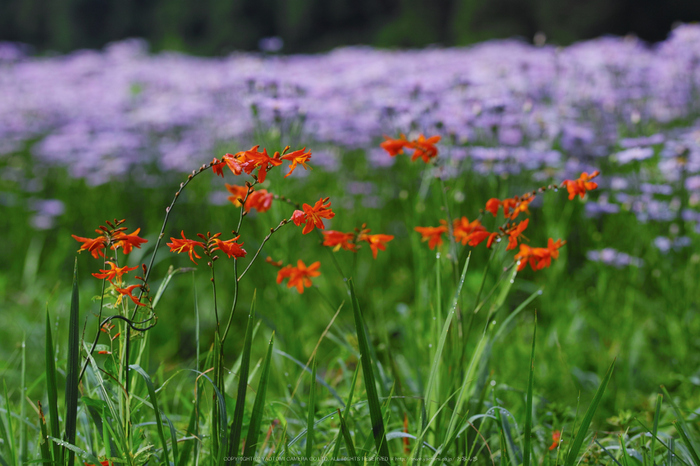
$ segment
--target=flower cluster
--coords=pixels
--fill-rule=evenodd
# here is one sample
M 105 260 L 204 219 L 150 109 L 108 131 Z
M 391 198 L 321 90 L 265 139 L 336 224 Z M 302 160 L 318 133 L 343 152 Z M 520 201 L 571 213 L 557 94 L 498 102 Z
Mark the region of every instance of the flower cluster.
M 427 138 L 421 133 L 417 139 L 409 141 L 403 133 L 398 139 L 392 139 L 385 135 L 385 141 L 379 145 L 393 157 L 399 154 L 403 154 L 405 149 L 414 150 L 410 160 L 415 161 L 420 158 L 426 163 L 428 163 L 439 154 L 436 145 L 442 137 L 437 135 Z
M 202 234 L 196 234 L 204 241 L 199 241 L 185 238 L 184 231 L 181 231 L 182 239 L 171 237 L 171 242 L 167 244 L 172 252 L 178 253 L 187 252 L 191 260 L 196 264 L 195 258 L 202 259 L 197 253 L 196 248 L 201 249 L 206 255 L 214 260 L 219 258 L 213 254 L 218 250 L 224 253 L 230 258 L 242 258 L 246 256 L 246 251 L 241 247 L 243 243 L 237 243 L 240 235 L 228 240 L 220 240 L 221 233 L 217 233 L 212 235 L 208 232 L 206 236 Z
M 240 175 L 243 171 L 250 176 L 255 169 L 258 169 L 256 179 L 261 183 L 265 181 L 267 173 L 271 168 L 282 165 L 283 160 L 291 162 L 290 169 L 285 178 L 293 173 L 298 164 L 302 165 L 304 169 L 311 168 L 307 163 L 311 158 L 311 152 L 306 152 L 306 148 L 288 153 L 290 146 L 285 147 L 282 153 L 275 152 L 272 157 L 268 155 L 266 149 L 259 151 L 259 146 L 257 145 L 248 150 L 239 152 L 235 154 L 225 154 L 220 161 L 215 157 L 210 164 L 217 175 L 223 177 L 223 167 L 227 165 L 234 175 Z
M 577 180 L 565 180 L 558 186 L 543 187 L 538 190 L 502 200 L 494 198 L 488 200 L 484 209 L 496 218 L 501 207 L 506 221 L 503 226 L 498 227 L 498 231 L 490 232 L 482 225 L 480 219 L 476 219 L 470 222 L 466 216 L 455 220 L 452 225 L 452 232 L 455 242 L 459 242 L 463 245 L 476 246 L 486 240 L 486 247 L 491 248 L 494 243 L 507 238 L 506 250 L 513 250 L 520 246 L 520 250 L 515 256 L 515 260 L 519 261 L 518 270 L 522 270 L 528 262 L 534 271 L 550 266 L 552 259 L 556 259 L 559 254 L 558 249 L 566 243 L 561 240 L 554 241 L 550 237 L 547 248 L 533 248 L 525 244 L 521 244 L 522 240 L 526 239 L 523 234 L 529 225 L 529 219 L 523 220 L 516 224 L 514 220 L 522 213 L 529 213 L 528 207 L 538 193 L 551 189 L 567 187 L 570 201 L 578 194 L 582 199 L 586 192 L 597 188 L 597 184 L 590 180 L 599 175 L 599 170 L 590 174 L 583 172 Z M 446 221 L 440 220 L 441 225 L 436 227 L 414 227 L 415 231 L 421 234 L 422 241 L 427 241 L 431 250 L 443 244 L 443 235 L 449 233 L 450 229 Z
M 111 250 L 115 251 L 120 250 L 125 254 L 129 254 L 135 248 L 139 248 L 148 241 L 138 236 L 140 228 L 131 233 L 126 233 L 127 228 L 121 226 L 126 220 L 115 220 L 112 222 L 108 221 L 94 231 L 99 235 L 94 238 L 87 238 L 71 235 L 74 239 L 82 244 L 77 252 L 88 251 L 96 259 L 100 257 L 107 259 L 104 251 Z M 104 269 L 99 269 L 99 273 L 92 273 L 96 278 L 109 281 L 118 296 L 116 304 L 119 305 L 124 296 L 128 297 L 135 304 L 139 306 L 147 306 L 140 302 L 140 298 L 133 295 L 134 290 L 147 290 L 144 278 L 137 276 L 135 278 L 145 283 L 123 286 L 123 276 L 129 272 L 138 269 L 138 267 L 118 266 L 116 261 L 104 260 L 110 268 Z M 142 267 L 144 276 L 147 272 L 145 263 Z
M 249 183 L 245 186 L 232 185 L 225 183 L 226 189 L 232 194 L 227 198 L 234 206 L 239 207 L 244 206 L 244 210 L 247 212 L 254 209 L 261 213 L 265 212 L 270 209 L 274 196 L 265 189 L 255 190 Z
M 325 246 L 332 247 L 335 252 L 341 249 L 356 252 L 360 246 L 358 243 L 364 242 L 368 243 L 375 260 L 379 250 L 386 251 L 386 244 L 394 239 L 394 235 L 380 234 L 370 234 L 371 230 L 366 228 L 364 223 L 360 229 L 356 228 L 354 232 L 345 233 L 337 231 L 329 230 L 323 232 L 324 240 L 322 244 Z
M 306 203 L 302 205 L 303 210 L 295 210 L 291 218 L 294 224 L 298 226 L 305 224 L 305 226 L 301 233 L 306 234 L 310 233 L 315 227 L 322 230 L 325 229 L 322 219 L 332 219 L 336 214 L 330 209 L 331 203 L 328 198 L 321 198 L 313 207 Z

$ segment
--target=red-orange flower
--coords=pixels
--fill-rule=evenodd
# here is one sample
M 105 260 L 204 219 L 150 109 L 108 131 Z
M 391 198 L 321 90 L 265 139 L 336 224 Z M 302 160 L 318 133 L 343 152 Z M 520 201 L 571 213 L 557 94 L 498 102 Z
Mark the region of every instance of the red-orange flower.
M 328 197 L 320 199 L 312 208 L 309 204 L 303 204 L 303 212 L 297 209 L 292 216 L 292 220 L 295 225 L 299 226 L 303 223 L 306 224 L 302 232 L 303 234 L 307 234 L 312 231 L 314 227 L 321 229 L 325 229 L 322 219 L 324 218 L 329 219 L 334 217 L 336 215 L 330 210 L 331 203 Z
M 115 242 L 111 247 L 113 249 L 122 248 L 124 254 L 129 254 L 132 250 L 135 247 L 140 249 L 141 244 L 148 242 L 148 240 L 139 237 L 138 234 L 140 231 L 140 227 L 130 234 L 127 234 L 122 231 L 117 232 L 113 238 Z
M 425 138 L 424 134 L 420 134 L 417 140 L 412 141 L 411 146 L 414 150 L 411 160 L 414 161 L 420 158 L 426 163 L 430 162 L 430 160 L 438 155 L 438 150 L 434 145 L 440 141 L 441 137 L 436 135 L 429 138 Z
M 90 252 L 94 258 L 104 257 L 103 249 L 104 249 L 107 242 L 107 238 L 103 235 L 93 239 L 80 237 L 75 235 L 71 235 L 74 239 L 82 243 L 83 243 L 79 249 L 79 251 L 86 250 Z M 103 233 L 100 229 L 95 231 L 99 233 Z
M 429 248 L 433 249 L 443 243 L 442 235 L 449 231 L 445 221 L 441 220 L 442 225 L 438 227 L 416 227 L 413 229 L 422 235 L 421 241 L 423 242 L 428 241 Z
M 195 247 L 199 247 L 204 249 L 204 244 L 198 241 L 187 239 L 184 234 L 184 231 L 181 231 L 182 239 L 175 238 L 171 237 L 172 242 L 167 244 L 170 248 L 171 252 L 181 253 L 184 252 L 188 252 L 191 260 L 196 264 L 197 264 L 193 257 L 193 256 L 200 260 L 202 258 L 195 252 Z
M 125 266 L 121 267 L 117 267 L 116 264 L 110 261 L 105 262 L 109 265 L 110 269 L 100 269 L 100 273 L 93 273 L 92 275 L 97 278 L 102 279 L 106 279 L 111 282 L 116 278 L 118 283 L 121 283 L 123 275 L 131 271 L 138 269 L 138 267 L 131 267 Z
M 307 149 L 305 147 L 301 150 L 294 151 L 282 156 L 281 159 L 291 161 L 290 170 L 285 177 L 285 178 L 292 174 L 298 164 L 301 164 L 305 170 L 312 167 L 306 164 L 311 157 L 311 152 L 303 152 Z
M 321 275 L 318 269 L 320 269 L 320 261 L 315 262 L 307 267 L 302 260 L 298 260 L 297 267 L 295 267 L 288 265 L 278 270 L 277 283 L 281 283 L 285 278 L 289 279 L 287 286 L 288 288 L 295 287 L 300 294 L 304 292 L 304 287 L 311 287 L 312 285 L 311 278 Z
M 511 227 L 506 230 L 508 237 L 508 245 L 505 250 L 511 250 L 517 247 L 519 238 L 527 227 L 530 219 L 526 219 L 522 221 L 516 226 L 512 223 Z
M 555 430 L 552 434 L 552 438 L 553 442 L 550 446 L 549 449 L 551 451 L 557 448 L 560 442 L 561 437 L 561 433 L 559 430 Z
M 521 262 L 517 270 L 520 271 L 529 263 L 532 269 L 536 271 L 551 265 L 551 260 L 558 258 L 559 254 L 558 249 L 567 243 L 560 239 L 555 242 L 551 237 L 548 241 L 548 248 L 532 248 L 529 246 L 524 244 L 520 244 L 520 250 L 515 256 L 515 260 Z
M 468 235 L 468 240 L 467 244 L 471 246 L 477 246 L 486 239 L 487 241 L 486 247 L 490 249 L 494 241 L 499 237 L 498 233 L 491 233 L 485 230 L 478 230 Z
M 399 139 L 392 139 L 385 135 L 385 141 L 379 145 L 388 152 L 391 157 L 404 153 L 403 149 L 410 146 L 410 144 L 407 140 L 404 134 L 401 134 Z
M 233 195 L 228 197 L 228 200 L 234 204 L 234 206 L 239 207 L 241 206 L 239 199 L 245 200 L 245 211 L 247 212 L 253 209 L 257 210 L 262 213 L 270 209 L 273 198 L 273 195 L 264 189 L 253 191 L 247 195 L 249 188 L 245 186 L 240 186 L 232 185 L 225 183 L 227 190 Z M 246 195 L 248 196 L 246 200 Z
M 490 212 L 495 217 L 496 217 L 501 204 L 500 200 L 496 198 L 492 198 L 487 201 L 486 206 L 486 211 Z
M 481 231 L 486 231 L 478 219 L 469 222 L 468 218 L 463 216 L 461 219 L 455 219 L 453 222 L 453 234 L 455 238 L 455 241 L 460 242 L 465 246 L 471 239 L 471 235 L 476 232 Z
M 216 245 L 216 249 L 220 250 L 224 253 L 230 258 L 233 257 L 240 258 L 245 257 L 247 253 L 241 246 L 243 243 L 239 244 L 235 242 L 240 238 L 240 235 L 228 240 L 221 240 L 217 238 L 213 240 Z
M 587 191 L 589 191 L 597 188 L 597 183 L 590 181 L 601 173 L 597 170 L 590 175 L 586 172 L 582 172 L 578 180 L 564 180 L 561 185 L 566 187 L 569 194 L 569 200 L 573 200 L 577 194 L 583 199 Z
M 141 306 L 146 306 L 146 304 L 140 303 L 138 298 L 132 295 L 133 290 L 138 288 L 140 289 L 142 285 L 136 284 L 125 288 L 121 288 L 115 285 L 116 291 L 121 295 L 120 298 L 124 296 L 128 296 L 136 305 Z
M 393 235 L 380 234 L 376 234 L 372 235 L 368 234 L 370 230 L 364 230 L 358 237 L 358 241 L 364 241 L 369 243 L 374 259 L 378 258 L 377 257 L 378 250 L 386 251 L 386 243 L 394 239 Z
M 357 244 L 354 242 L 356 234 L 352 233 L 344 233 L 339 231 L 327 230 L 322 232 L 324 237 L 323 246 L 332 247 L 334 251 L 337 251 L 342 248 L 342 249 L 355 252 L 357 251 Z

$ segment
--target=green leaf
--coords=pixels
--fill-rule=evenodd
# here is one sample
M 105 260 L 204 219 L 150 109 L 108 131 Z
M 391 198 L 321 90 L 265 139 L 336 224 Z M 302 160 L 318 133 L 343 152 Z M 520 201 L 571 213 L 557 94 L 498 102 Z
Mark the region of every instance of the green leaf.
M 337 412 L 339 416 L 341 426 L 340 427 L 341 432 L 345 440 L 346 446 L 350 460 L 351 464 L 355 466 L 358 466 L 357 459 L 357 454 L 355 450 L 353 440 L 348 428 L 345 420 L 342 414 L 338 408 Z M 335 455 L 334 458 L 338 458 Z
M 355 291 L 353 280 L 349 278 L 348 283 L 350 290 L 353 307 L 359 347 L 361 355 L 361 361 L 370 414 L 372 425 L 372 432 L 374 437 L 380 464 L 389 466 L 389 453 L 388 446 L 385 435 L 385 429 L 381 411 L 381 407 L 378 396 L 373 371 L 371 355 L 369 347 L 368 338 L 365 332 L 364 321 L 360 310 Z
M 235 459 L 232 462 L 237 463 L 237 459 L 239 453 L 240 441 L 243 425 L 248 377 L 250 366 L 250 362 L 252 338 L 252 332 L 254 325 L 254 321 L 256 297 L 256 293 L 254 292 L 253 299 L 248 317 L 239 373 L 239 379 L 236 402 L 231 426 L 229 442 L 229 451 L 228 456 Z
M 357 380 L 359 374 L 360 366 L 357 366 L 354 372 L 346 404 L 343 412 L 348 413 L 351 405 L 354 393 L 354 390 Z M 341 446 L 340 437 L 343 433 L 341 429 L 338 434 L 333 452 L 332 458 L 336 458 L 339 456 L 340 446 Z M 349 456 L 354 456 L 354 452 L 353 454 Z M 353 448 L 354 451 L 354 445 Z
M 163 464 L 167 466 L 170 464 L 167 444 L 164 432 L 162 418 L 166 416 L 160 411 L 158 406 L 157 395 L 152 381 L 150 377 L 139 365 L 134 364 L 129 366 L 130 369 L 136 371 L 145 381 L 156 419 L 156 424 L 163 451 Z M 172 435 L 171 440 L 174 446 L 177 441 L 176 437 Z
M 604 377 L 604 378 L 595 394 L 593 399 L 586 412 L 576 435 L 568 451 L 564 464 L 567 466 L 574 466 L 576 463 L 576 459 L 580 451 L 586 436 L 587 436 L 587 432 L 597 408 L 601 401 L 608 383 L 612 375 L 615 362 L 615 360 L 613 360 Z
M 44 415 L 42 407 L 41 402 L 38 402 L 38 406 L 40 426 L 40 439 L 39 439 L 41 455 L 43 462 L 49 464 L 53 463 L 53 458 L 49 444 L 48 440 L 49 436 L 48 429 Z
M 650 451 L 652 464 L 656 461 L 654 459 L 655 455 L 656 439 L 657 435 L 661 409 L 661 405 L 663 400 L 663 394 L 657 394 L 657 401 L 656 405 L 654 418 L 652 435 Z
M 683 442 L 687 448 L 695 463 L 696 464 L 700 465 L 700 458 L 694 444 L 693 440 L 689 437 L 688 433 L 692 432 L 689 428 L 684 419 L 680 410 L 673 400 L 664 386 L 661 387 L 668 400 L 677 418 L 677 422 L 676 428 Z
M 537 314 L 535 314 L 535 321 L 533 335 L 532 345 L 530 366 L 526 399 L 526 407 L 524 431 L 524 439 L 523 466 L 529 466 L 530 464 L 532 436 L 532 413 L 533 397 L 534 375 L 534 363 L 536 339 Z
M 315 357 L 312 363 L 312 374 L 309 399 L 307 424 L 306 445 L 306 454 L 304 464 L 309 466 L 313 452 L 314 430 L 315 409 L 316 399 L 316 384 L 317 362 Z
M 96 457 L 90 453 L 74 445 L 62 440 L 58 439 L 54 437 L 49 437 L 49 440 L 71 451 L 72 455 L 78 454 L 84 461 L 92 463 L 96 465 L 100 464 L 100 460 Z
M 268 350 L 263 365 L 258 386 L 258 390 L 254 404 L 251 419 L 248 430 L 244 452 L 245 460 L 241 463 L 244 465 L 252 465 L 254 456 L 258 445 L 258 439 L 264 411 L 264 406 L 270 370 L 274 338 L 274 332 L 269 343 Z
M 69 445 L 73 446 L 75 443 L 77 427 L 77 418 L 79 391 L 78 388 L 78 379 L 80 371 L 80 344 L 79 337 L 80 333 L 79 310 L 79 297 L 77 271 L 77 256 L 75 262 L 72 289 L 69 323 L 69 332 L 67 366 L 65 400 L 66 411 L 65 420 L 65 444 L 59 444 L 65 447 Z M 68 462 L 68 466 L 74 465 L 76 451 L 69 447 Z
M 45 355 L 47 390 L 48 398 L 50 435 L 54 437 L 60 436 L 60 432 L 58 408 L 58 393 L 54 351 L 48 306 L 47 304 L 46 315 Z M 62 463 L 62 459 L 59 456 L 61 451 L 59 445 L 52 442 L 53 456 L 58 463 Z

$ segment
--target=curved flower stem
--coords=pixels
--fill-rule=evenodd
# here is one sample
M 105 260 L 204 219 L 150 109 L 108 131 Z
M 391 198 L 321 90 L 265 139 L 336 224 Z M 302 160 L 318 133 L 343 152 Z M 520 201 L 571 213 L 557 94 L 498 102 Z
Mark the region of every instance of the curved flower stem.
M 235 312 L 237 304 L 239 293 L 239 285 L 238 280 L 234 280 L 234 292 L 233 301 L 228 321 L 224 331 L 221 338 L 222 349 L 227 336 L 232 323 L 233 316 Z M 236 258 L 234 261 L 234 277 L 237 277 L 238 264 L 238 260 Z
M 215 276 L 215 272 L 214 265 L 215 257 L 211 257 L 209 262 L 211 271 L 211 279 L 213 294 L 213 299 L 214 309 L 216 324 L 216 332 L 219 333 L 220 331 L 220 322 L 218 314 L 217 298 Z
M 261 244 L 250 262 L 246 268 L 237 279 L 236 282 L 240 281 L 250 268 L 257 258 L 266 242 L 271 238 L 271 236 L 283 226 L 289 223 L 292 219 L 283 219 L 277 227 L 271 228 L 269 233 L 263 240 Z

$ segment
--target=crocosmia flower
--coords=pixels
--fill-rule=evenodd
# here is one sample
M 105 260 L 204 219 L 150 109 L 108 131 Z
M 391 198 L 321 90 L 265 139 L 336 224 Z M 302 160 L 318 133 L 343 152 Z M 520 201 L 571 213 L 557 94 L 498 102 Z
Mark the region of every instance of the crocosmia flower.
M 357 252 L 357 245 L 354 241 L 356 236 L 354 233 L 347 233 L 331 230 L 322 231 L 324 237 L 323 246 L 333 247 L 333 251 L 337 251 L 342 248 L 342 249 L 354 252 Z
M 253 189 L 245 186 L 238 186 L 225 183 L 227 190 L 233 195 L 228 197 L 228 200 L 234 204 L 234 206 L 239 207 L 241 206 L 241 199 L 245 200 L 245 211 L 247 212 L 254 209 L 262 213 L 270 209 L 273 199 L 273 195 L 264 189 L 254 190 L 248 194 L 249 189 Z
M 414 161 L 420 158 L 426 163 L 430 162 L 431 159 L 437 157 L 438 151 L 434 144 L 439 142 L 441 138 L 440 136 L 434 136 L 427 138 L 421 133 L 418 138 L 412 142 L 411 147 L 415 150 L 410 160 Z
M 197 264 L 194 258 L 201 259 L 201 256 L 198 255 L 195 250 L 195 246 L 204 249 L 204 244 L 199 241 L 187 239 L 184 234 L 184 231 L 181 231 L 182 239 L 175 238 L 171 237 L 171 243 L 166 243 L 170 248 L 171 252 L 179 253 L 186 252 L 188 253 L 191 260 L 196 264 Z
M 77 241 L 83 243 L 78 251 L 80 252 L 84 250 L 89 251 L 94 258 L 104 257 L 103 249 L 108 240 L 105 236 L 100 236 L 94 239 L 81 237 L 74 235 L 70 235 Z M 100 229 L 95 231 L 99 233 L 103 233 Z
M 146 304 L 141 303 L 137 297 L 132 294 L 134 289 L 141 289 L 142 285 L 135 284 L 137 285 L 132 285 L 125 288 L 121 288 L 115 285 L 115 290 L 120 294 L 120 298 L 117 303 L 121 302 L 121 297 L 125 296 L 129 297 L 136 305 L 141 306 L 146 306 Z
M 403 149 L 410 145 L 409 141 L 406 138 L 402 133 L 399 139 L 392 139 L 385 135 L 385 141 L 380 144 L 380 147 L 387 151 L 391 157 L 404 153 Z
M 428 245 L 430 249 L 434 249 L 435 247 L 440 246 L 443 242 L 442 235 L 449 231 L 445 221 L 441 220 L 442 225 L 438 227 L 415 227 L 414 230 L 421 234 L 422 238 L 421 239 L 422 242 L 428 241 Z
M 229 258 L 233 257 L 237 258 L 241 258 L 245 257 L 247 253 L 241 246 L 244 243 L 235 243 L 240 237 L 240 235 L 228 240 L 221 240 L 217 238 L 213 240 L 216 244 L 216 248 L 226 254 Z
M 292 220 L 295 225 L 299 226 L 305 222 L 305 226 L 302 232 L 303 234 L 307 234 L 312 231 L 314 227 L 321 229 L 325 229 L 322 219 L 324 218 L 329 219 L 333 218 L 336 214 L 330 210 L 331 203 L 328 197 L 319 200 L 313 207 L 308 204 L 303 204 L 303 211 L 297 209 L 292 216 Z
M 378 250 L 386 251 L 386 244 L 394 239 L 394 235 L 378 234 L 373 235 L 367 234 L 370 230 L 366 230 L 358 236 L 358 241 L 368 242 L 374 258 L 375 260 L 377 257 Z
M 455 219 L 453 222 L 453 233 L 456 241 L 462 243 L 462 245 L 466 245 L 471 240 L 472 234 L 480 231 L 484 232 L 487 230 L 483 227 L 478 219 L 469 222 L 468 218 L 463 216 L 461 219 Z
M 298 260 L 296 268 L 290 265 L 288 265 L 278 270 L 277 283 L 281 283 L 284 279 L 288 279 L 287 287 L 290 288 L 295 287 L 300 294 L 304 292 L 304 288 L 313 286 L 310 278 L 320 276 L 320 272 L 318 270 L 320 267 L 320 261 L 315 262 L 307 267 L 302 260 Z
M 552 441 L 553 441 L 549 448 L 550 452 L 551 451 L 557 448 L 560 442 L 561 437 L 561 433 L 559 430 L 555 430 L 552 434 Z
M 140 232 L 140 227 L 133 232 L 134 233 L 128 234 L 120 231 L 115 234 L 113 238 L 115 242 L 110 248 L 115 249 L 121 247 L 124 253 L 125 254 L 129 254 L 134 247 L 140 249 L 141 244 L 148 242 L 148 240 L 138 237 L 138 233 Z
M 590 181 L 601 173 L 597 170 L 590 175 L 586 172 L 582 172 L 578 180 L 566 180 L 562 182 L 562 186 L 565 186 L 569 194 L 569 200 L 573 200 L 577 194 L 582 200 L 587 192 L 598 187 L 597 183 Z
M 105 262 L 109 265 L 110 269 L 100 269 L 100 273 L 93 273 L 92 275 L 97 278 L 102 279 L 106 279 L 111 282 L 116 278 L 118 284 L 121 284 L 123 275 L 131 271 L 138 269 L 138 267 L 129 267 L 125 266 L 121 267 L 117 267 L 115 263 L 110 261 Z
M 292 174 L 298 164 L 301 164 L 305 170 L 312 167 L 306 164 L 311 158 L 311 152 L 305 152 L 306 148 L 291 152 L 281 156 L 282 161 L 283 160 L 291 161 L 290 170 L 285 176 L 285 178 Z
M 533 248 L 524 244 L 520 244 L 520 250 L 515 256 L 515 260 L 521 262 L 517 270 L 520 271 L 529 263 L 532 269 L 536 271 L 551 265 L 551 260 L 558 258 L 559 254 L 558 249 L 562 247 L 566 242 L 560 239 L 555 242 L 551 237 L 548 241 L 548 248 Z

